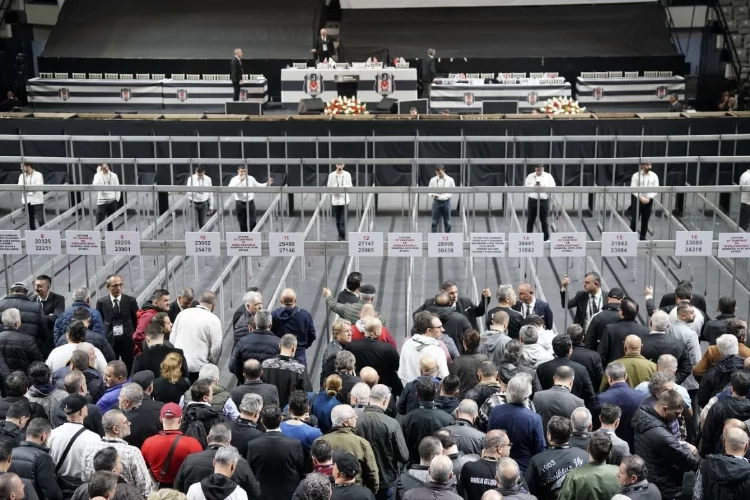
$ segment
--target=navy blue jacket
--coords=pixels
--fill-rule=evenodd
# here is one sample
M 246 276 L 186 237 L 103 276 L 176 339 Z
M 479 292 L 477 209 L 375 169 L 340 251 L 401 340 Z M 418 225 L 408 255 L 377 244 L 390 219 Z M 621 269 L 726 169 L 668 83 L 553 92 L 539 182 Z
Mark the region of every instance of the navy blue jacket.
M 518 463 L 522 476 L 524 475 L 532 457 L 546 449 L 546 443 L 541 416 L 525 407 L 517 404 L 502 404 L 494 407 L 490 413 L 488 423 L 488 431 L 498 429 L 505 430 L 512 445 L 510 456 Z
M 57 348 L 66 343 L 66 331 L 68 326 L 72 320 L 73 313 L 77 308 L 82 307 L 87 309 L 91 315 L 90 330 L 103 336 L 104 334 L 104 324 L 100 313 L 94 308 L 87 303 L 82 301 L 80 302 L 75 302 L 69 307 L 63 311 L 56 321 L 54 327 L 54 343 Z
M 548 331 L 553 329 L 553 313 L 548 303 L 537 299 L 531 314 L 542 317 L 545 322 L 545 327 Z M 523 314 L 526 306 L 526 305 L 518 300 L 512 308 L 513 309 Z
M 272 320 L 271 331 L 279 338 L 288 333 L 296 335 L 297 340 L 297 351 L 303 350 L 310 346 L 316 338 L 316 332 L 312 316 L 308 311 L 295 306 L 296 307 L 282 307 L 277 309 L 272 312 Z
M 271 332 L 266 330 L 255 330 L 251 333 L 241 338 L 237 344 L 230 360 L 229 366 L 233 368 L 233 373 L 237 376 L 238 380 L 243 380 L 243 366 L 245 361 L 249 359 L 255 359 L 262 363 L 264 361 L 280 354 L 279 338 Z
M 634 438 L 632 426 L 632 418 L 636 411 L 640 406 L 644 398 L 644 394 L 632 388 L 625 382 L 617 382 L 611 386 L 605 391 L 599 394 L 596 399 L 594 414 L 592 420 L 598 425 L 599 410 L 603 404 L 608 403 L 613 404 L 621 408 L 622 412 L 619 426 L 616 431 L 616 435 L 628 443 L 632 451 L 634 444 Z

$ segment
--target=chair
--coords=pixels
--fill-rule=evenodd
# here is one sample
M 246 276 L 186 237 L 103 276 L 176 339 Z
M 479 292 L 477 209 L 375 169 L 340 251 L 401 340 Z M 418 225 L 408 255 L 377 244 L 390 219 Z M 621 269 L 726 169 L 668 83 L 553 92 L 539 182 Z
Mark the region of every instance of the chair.
M 39 73 L 39 78 L 46 79 L 51 79 L 54 77 L 53 73 L 49 73 L 45 72 L 43 73 Z
M 730 3 L 730 5 L 723 5 L 721 6 L 721 10 L 726 20 L 734 18 L 733 17 L 733 7 Z
M 458 73 L 449 73 L 449 78 L 452 79 L 456 79 L 460 78 L 461 75 Z
M 622 78 L 623 76 L 623 72 L 621 71 L 611 71 L 607 73 L 609 73 L 609 77 L 612 78 Z
M 265 79 L 264 75 L 260 74 L 250 74 L 248 79 L 251 80 L 261 80 Z
M 557 72 L 548 72 L 550 73 L 545 73 L 546 77 L 555 79 L 559 77 L 559 73 Z
M 86 79 L 86 73 L 72 73 L 72 78 L 75 79 Z
M 203 74 L 202 76 L 204 80 L 212 81 L 217 80 L 217 75 L 215 74 Z M 188 76 L 190 76 L 189 74 Z
M 133 78 L 133 74 L 120 74 L 120 79 L 126 80 L 132 80 Z
M 533 72 L 535 73 L 530 73 L 530 78 L 535 79 L 540 79 L 545 78 L 545 74 L 543 73 Z
M 242 77 L 243 80 L 248 80 L 248 74 L 243 74 Z
M 610 78 L 609 77 L 609 73 L 607 72 L 595 72 L 595 78 L 602 79 Z
M 172 74 L 171 76 L 173 80 L 185 80 L 185 74 Z
M 88 79 L 102 79 L 102 73 L 89 73 L 88 77 L 90 78 Z
M 733 21 L 737 23 L 737 31 L 741 34 L 745 35 L 750 34 L 750 20 L 748 19 L 744 19 L 735 21 Z
M 150 74 L 146 73 L 147 74 L 142 74 L 138 73 L 140 74 L 136 74 L 136 79 L 141 80 L 149 80 L 150 78 Z
M 115 73 L 105 73 L 104 77 L 109 80 L 113 80 L 119 79 L 119 74 Z
M 580 77 L 584 79 L 591 79 L 595 78 L 595 73 L 593 72 L 581 72 L 581 73 Z
M 647 78 L 658 78 L 659 76 L 659 72 L 657 71 L 644 71 L 644 77 Z
M 198 74 L 187 74 L 186 77 L 187 80 L 200 80 L 200 75 Z
M 481 78 L 487 80 L 492 80 L 495 78 L 495 74 L 493 73 L 481 73 Z
M 230 75 L 228 74 L 218 74 L 216 75 L 218 80 L 230 80 Z
M 67 73 L 61 73 L 55 72 L 54 75 L 55 79 L 67 79 L 69 78 L 69 74 Z
M 527 77 L 525 72 L 523 73 L 512 73 L 512 78 L 518 79 L 522 79 Z
M 637 78 L 639 77 L 639 73 L 636 71 L 633 71 L 629 72 L 625 72 L 624 75 L 627 78 Z
M 660 71 L 659 70 L 658 75 L 660 78 L 672 77 L 673 76 L 673 72 L 671 71 Z
M 727 20 L 727 29 L 730 33 L 734 33 L 738 32 L 738 26 L 737 21 L 731 20 Z
M 745 5 L 742 5 L 734 7 L 734 18 L 735 20 L 739 20 L 748 19 L 748 7 Z
M 161 80 L 165 79 L 166 75 L 164 74 L 151 74 L 151 79 L 154 80 Z
M 480 77 L 480 73 L 469 73 L 466 75 L 468 79 L 479 79 Z

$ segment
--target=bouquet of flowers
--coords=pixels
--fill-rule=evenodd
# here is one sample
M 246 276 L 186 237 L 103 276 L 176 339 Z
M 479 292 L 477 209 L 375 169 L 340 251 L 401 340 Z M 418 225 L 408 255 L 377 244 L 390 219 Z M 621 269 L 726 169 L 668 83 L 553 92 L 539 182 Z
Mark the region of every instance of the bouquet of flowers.
M 327 115 L 350 115 L 369 114 L 366 110 L 366 106 L 360 102 L 357 98 L 351 97 L 345 97 L 339 96 L 331 101 L 326 103 L 326 106 L 324 112 Z
M 548 99 L 546 102 L 540 109 L 541 112 L 553 115 L 574 115 L 583 113 L 587 109 L 584 107 L 580 107 L 577 101 L 567 97 L 559 97 Z

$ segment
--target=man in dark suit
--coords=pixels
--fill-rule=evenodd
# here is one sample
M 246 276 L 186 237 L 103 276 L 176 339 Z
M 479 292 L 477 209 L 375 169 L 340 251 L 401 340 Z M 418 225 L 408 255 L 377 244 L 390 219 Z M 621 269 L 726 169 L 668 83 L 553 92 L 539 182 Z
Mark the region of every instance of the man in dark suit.
M 492 309 L 487 313 L 485 330 L 491 330 L 492 319 L 498 310 L 503 310 L 509 315 L 508 330 L 508 336 L 512 339 L 518 339 L 521 326 L 525 323 L 522 314 L 512 308 L 516 303 L 516 295 L 511 285 L 502 285 L 498 287 L 497 295 L 498 301 L 498 307 Z
M 403 387 L 398 372 L 400 359 L 398 351 L 389 343 L 378 341 L 382 328 L 382 322 L 376 318 L 371 318 L 365 321 L 364 330 L 365 339 L 353 341 L 347 345 L 347 350 L 355 356 L 355 365 L 358 375 L 360 368 L 371 367 L 377 371 L 381 382 L 391 388 L 394 397 L 401 394 Z
M 64 297 L 51 291 L 51 277 L 44 275 L 36 276 L 34 283 L 34 288 L 36 295 L 32 297 L 32 301 L 41 302 L 48 328 L 48 332 L 53 332 L 55 321 L 61 315 L 65 309 L 65 301 Z
M 540 316 L 544 321 L 546 330 L 553 330 L 553 314 L 549 304 L 536 298 L 533 285 L 524 281 L 518 287 L 518 297 L 519 301 L 514 304 L 513 309 L 521 313 L 525 320 L 534 315 Z
M 670 324 L 668 315 L 663 311 L 656 311 L 650 320 L 650 333 L 642 338 L 642 344 L 641 355 L 655 363 L 657 363 L 660 356 L 664 354 L 670 354 L 675 357 L 678 363 L 677 371 L 675 374 L 675 383 L 682 384 L 686 378 L 692 374 L 693 367 L 682 341 L 677 339 L 674 334 L 667 333 Z
M 607 325 L 598 347 L 598 352 L 601 357 L 602 365 L 606 366 L 611 362 L 624 356 L 625 352 L 624 344 L 625 340 L 628 335 L 636 335 L 643 337 L 648 336 L 648 328 L 636 322 L 636 318 L 639 310 L 638 304 L 629 298 L 626 298 L 621 301 L 619 313 L 621 319 L 614 323 Z
M 692 283 L 687 280 L 683 280 L 678 282 L 677 286 L 686 286 L 690 288 L 691 292 L 691 304 L 702 311 L 707 320 L 710 319 L 707 313 L 705 297 L 699 294 L 692 293 Z M 669 312 L 669 308 L 676 305 L 676 297 L 674 292 L 662 295 L 658 309 L 663 309 Z
M 562 307 L 566 309 L 576 308 L 576 312 L 574 318 L 574 323 L 579 324 L 585 331 L 592 318 L 601 311 L 604 304 L 604 297 L 608 294 L 601 287 L 601 278 L 599 274 L 595 272 L 589 272 L 584 277 L 584 289 L 578 292 L 571 300 L 569 297 L 566 304 L 566 290 L 571 281 L 567 274 L 563 279 L 561 286 L 560 293 Z
M 335 48 L 332 40 L 327 35 L 327 30 L 324 28 L 320 30 L 320 36 L 316 38 L 315 45 L 311 51 L 320 63 L 328 59 L 330 63 L 332 58 L 335 54 Z
M 194 290 L 189 287 L 185 287 L 181 292 L 177 299 L 171 303 L 168 312 L 171 323 L 174 323 L 178 314 L 185 309 L 196 307 L 199 303 L 194 298 Z
M 420 80 L 422 87 L 422 93 L 420 97 L 429 99 L 430 97 L 431 85 L 437 74 L 435 56 L 435 49 L 431 48 L 427 50 L 427 57 L 420 62 Z
M 490 289 L 483 289 L 481 300 L 478 305 L 474 305 L 469 298 L 458 295 L 458 291 L 456 283 L 452 281 L 445 281 L 440 288 L 450 296 L 450 306 L 467 318 L 472 328 L 478 329 L 477 318 L 483 316 L 490 301 L 491 295 Z M 415 313 L 423 311 L 435 305 L 435 298 L 427 300 Z
M 263 408 L 261 412 L 261 421 L 267 432 L 248 443 L 247 459 L 261 487 L 261 500 L 274 500 L 291 498 L 293 494 L 303 477 L 305 468 L 305 459 L 303 450 L 300 440 L 283 435 L 280 430 L 282 415 L 281 409 L 274 404 Z
M 677 95 L 672 93 L 669 97 L 669 105 L 668 112 L 682 112 L 683 110 L 683 106 L 681 102 L 679 100 Z
M 106 279 L 106 284 L 109 294 L 97 300 L 96 307 L 103 319 L 105 336 L 127 367 L 128 373 L 132 370 L 134 354 L 132 337 L 137 324 L 136 314 L 139 309 L 135 298 L 122 293 L 124 282 L 122 277 L 118 275 L 111 275 Z
M 615 287 L 610 290 L 607 295 L 607 302 L 599 313 L 592 318 L 585 333 L 585 346 L 592 351 L 597 351 L 600 342 L 604 334 L 605 329 L 609 324 L 614 323 L 620 320 L 619 310 L 621 301 L 625 296 L 624 292 L 619 288 Z
M 566 333 L 571 339 L 573 346 L 573 352 L 570 359 L 584 366 L 591 379 L 593 386 L 595 390 L 599 388 L 604 372 L 601 361 L 601 358 L 597 351 L 587 348 L 584 344 L 584 336 L 582 328 L 578 324 L 573 324 L 568 326 Z
M 548 422 L 552 417 L 556 416 L 568 418 L 576 408 L 584 406 L 584 401 L 570 392 L 572 388 L 575 376 L 574 370 L 568 366 L 560 366 L 555 370 L 553 379 L 554 384 L 551 388 L 534 393 L 533 400 L 535 410 L 542 418 L 544 431 L 546 431 Z
M 571 390 L 572 394 L 582 399 L 587 407 L 591 407 L 595 399 L 595 392 L 591 380 L 585 367 L 578 363 L 571 360 L 570 357 L 573 351 L 571 338 L 567 335 L 558 335 L 553 339 L 552 344 L 553 350 L 556 357 L 549 361 L 540 364 L 537 369 L 537 374 L 543 390 L 547 390 L 554 386 L 554 376 L 558 367 L 563 366 L 569 366 L 574 372 L 575 376 Z
M 243 71 L 242 60 L 243 54 L 242 49 L 236 48 L 234 51 L 234 56 L 231 61 L 230 70 L 230 77 L 233 87 L 233 101 L 239 101 L 240 86 L 243 76 Z

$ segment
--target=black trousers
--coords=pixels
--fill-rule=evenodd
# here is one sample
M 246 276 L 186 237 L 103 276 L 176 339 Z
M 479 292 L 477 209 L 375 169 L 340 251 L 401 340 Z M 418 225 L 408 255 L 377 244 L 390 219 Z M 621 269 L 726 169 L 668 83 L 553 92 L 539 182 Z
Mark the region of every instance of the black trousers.
M 132 335 L 122 334 L 124 335 L 114 336 L 114 344 L 113 348 L 116 355 L 120 357 L 127 367 L 128 373 L 131 373 L 134 359 L 134 349 Z
M 39 227 L 43 226 L 45 224 L 44 209 L 44 204 L 36 204 L 38 205 L 27 204 L 28 220 L 28 224 L 29 230 L 34 230 L 37 228 L 36 223 L 38 223 Z
M 339 240 L 344 241 L 346 238 L 346 223 L 347 205 L 332 205 L 333 213 L 335 217 Z
M 746 231 L 750 228 L 750 204 L 740 203 L 740 220 L 739 227 Z
M 96 218 L 97 225 L 101 223 L 108 217 L 115 213 L 117 209 L 117 201 L 113 201 L 106 203 L 97 205 L 97 220 Z M 107 231 L 113 231 L 113 223 L 110 221 L 107 226 Z
M 208 210 L 208 201 L 203 202 L 194 202 L 193 204 L 196 212 L 197 220 L 197 228 L 195 228 L 195 231 L 200 231 L 206 223 L 206 219 Z
M 534 224 L 538 215 L 545 240 L 549 240 L 549 227 L 548 223 L 549 201 L 548 199 L 540 200 L 533 198 L 528 198 L 528 205 L 527 233 L 532 233 L 534 229 Z
M 241 232 L 245 232 L 252 231 L 256 225 L 256 212 L 254 200 L 247 202 L 236 200 L 235 205 L 237 217 Z
M 233 90 L 233 101 L 239 101 L 240 89 L 240 83 L 238 82 L 232 82 Z
M 653 200 L 651 200 L 646 204 L 642 204 L 638 196 L 633 196 L 633 198 L 630 209 L 631 209 L 631 231 L 636 231 L 636 227 L 637 215 L 640 216 L 641 221 L 641 225 L 639 234 L 640 240 L 645 240 L 647 233 L 649 220 L 652 212 Z M 635 214 L 637 210 L 639 214 Z

